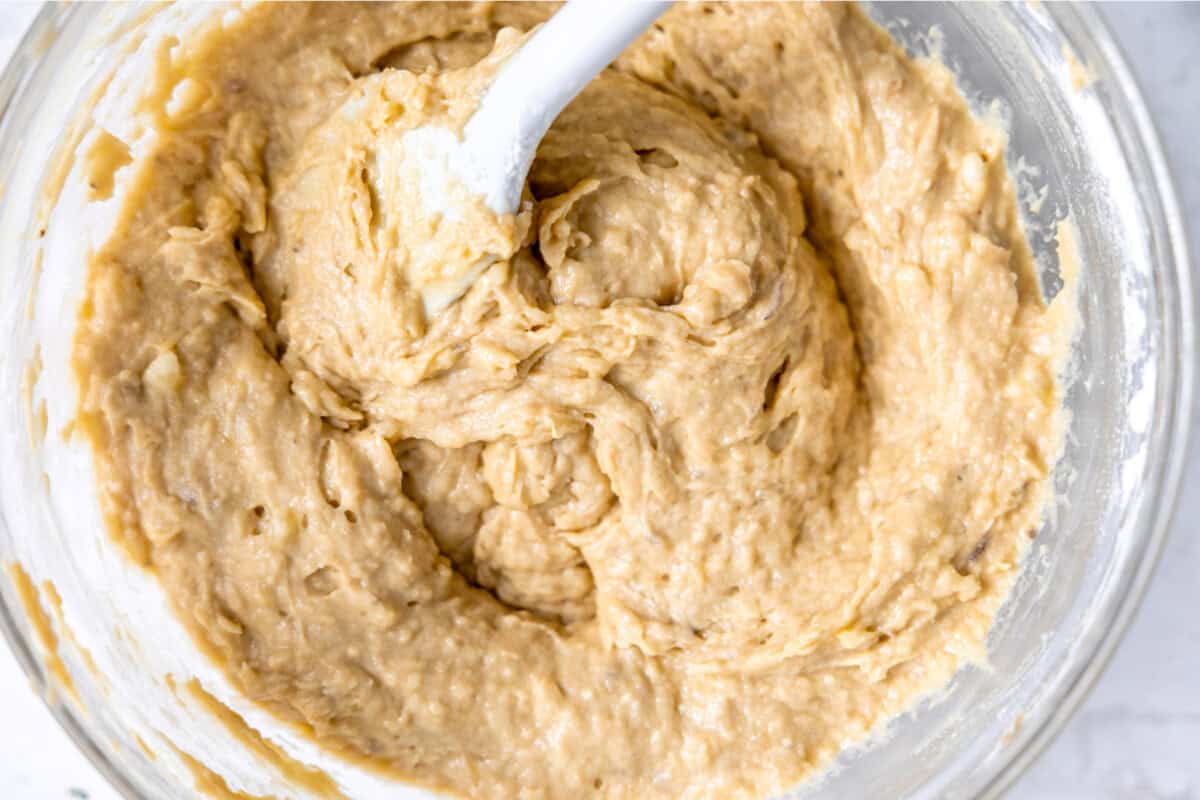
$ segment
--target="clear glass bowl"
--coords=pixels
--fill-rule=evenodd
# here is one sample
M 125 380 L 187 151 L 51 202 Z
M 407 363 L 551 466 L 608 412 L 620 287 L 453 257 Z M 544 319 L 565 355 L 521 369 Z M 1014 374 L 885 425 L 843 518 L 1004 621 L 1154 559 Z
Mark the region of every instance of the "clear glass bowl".
M 1057 499 L 989 639 L 990 666 L 965 668 L 947 688 L 843 756 L 826 778 L 800 788 L 792 797 L 991 797 L 1000 794 L 1048 743 L 1101 673 L 1146 588 L 1168 526 L 1186 446 L 1194 367 L 1192 301 L 1184 233 L 1167 165 L 1135 82 L 1094 6 L 1057 4 L 879 4 L 870 12 L 914 53 L 940 55 L 977 106 L 1000 112 L 1012 131 L 1008 157 L 1026 200 L 1027 229 L 1049 294 L 1062 285 L 1054 236 L 1057 223 L 1068 212 L 1078 234 L 1080 325 L 1067 400 L 1071 415 L 1065 454 L 1055 473 Z M 72 125 L 118 63 L 133 63 L 159 37 L 213 15 L 209 6 L 157 10 L 139 6 L 47 5 L 0 80 L 0 234 L 7 273 L 0 299 L 0 562 L 19 562 L 39 587 L 50 580 L 62 596 L 61 613 L 49 612 L 59 643 L 54 646 L 31 625 L 32 607 L 2 578 L 0 626 L 23 666 L 38 686 L 59 685 L 48 649 L 59 652 L 78 696 L 58 690 L 49 707 L 80 747 L 121 792 L 131 798 L 188 797 L 195 777 L 170 745 L 194 756 L 240 791 L 291 797 L 316 796 L 252 753 L 208 712 L 169 686 L 193 676 L 291 755 L 326 768 L 351 796 L 426 796 L 332 759 L 240 698 L 204 659 L 171 616 L 154 581 L 114 551 L 100 523 L 87 447 L 60 434 L 74 412 L 74 389 L 67 363 L 87 246 L 101 240 L 106 220 L 77 188 L 81 163 L 61 161 L 78 143 Z M 108 101 L 137 92 L 139 72 L 129 66 L 108 84 Z

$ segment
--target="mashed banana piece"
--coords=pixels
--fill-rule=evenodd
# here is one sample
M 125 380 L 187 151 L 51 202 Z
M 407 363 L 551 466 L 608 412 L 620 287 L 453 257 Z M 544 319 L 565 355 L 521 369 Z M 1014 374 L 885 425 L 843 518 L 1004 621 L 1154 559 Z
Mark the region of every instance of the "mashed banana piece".
M 1059 442 L 1063 315 L 1042 303 L 1003 159 L 1004 134 L 973 120 L 944 67 L 909 59 L 852 5 L 678 5 L 564 111 L 539 149 L 521 214 L 482 222 L 478 237 L 446 244 L 448 264 L 484 251 L 514 253 L 486 270 L 462 299 L 427 319 L 417 277 L 433 259 L 410 227 L 412 198 L 386 168 L 395 132 L 433 122 L 459 127 L 506 52 L 553 9 L 524 4 L 258 6 L 162 66 L 203 99 L 168 118 L 148 104 L 160 143 L 136 175 L 115 234 L 93 260 L 75 353 L 83 421 L 94 437 L 102 502 L 117 537 L 157 574 L 183 620 L 249 696 L 336 746 L 380 760 L 422 784 L 473 797 L 754 797 L 786 789 L 980 655 L 987 630 L 1038 524 Z

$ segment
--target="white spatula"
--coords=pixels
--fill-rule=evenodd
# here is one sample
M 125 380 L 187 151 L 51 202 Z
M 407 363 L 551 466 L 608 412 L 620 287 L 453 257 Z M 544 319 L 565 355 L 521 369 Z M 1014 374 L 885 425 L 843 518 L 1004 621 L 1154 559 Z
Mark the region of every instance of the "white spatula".
M 419 195 L 427 210 L 451 220 L 461 218 L 454 208 L 463 195 L 443 190 L 453 180 L 473 195 L 478 195 L 492 212 L 501 215 L 517 213 L 524 182 L 540 141 L 561 111 L 584 87 L 669 7 L 671 3 L 633 0 L 570 0 L 509 58 L 483 96 L 479 108 L 465 125 L 461 139 L 447 129 L 429 126 L 404 133 L 405 160 L 417 159 Z M 431 317 L 462 296 L 485 268 L 503 254 L 455 269 L 452 279 L 421 289 L 426 316 Z

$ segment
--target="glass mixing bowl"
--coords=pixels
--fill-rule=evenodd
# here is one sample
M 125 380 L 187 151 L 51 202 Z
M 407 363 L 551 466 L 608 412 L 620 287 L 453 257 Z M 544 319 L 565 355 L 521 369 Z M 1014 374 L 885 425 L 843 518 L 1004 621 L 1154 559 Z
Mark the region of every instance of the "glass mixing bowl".
M 1166 164 L 1138 89 L 1094 6 L 1058 4 L 885 4 L 869 9 L 912 53 L 942 57 L 979 110 L 999 114 L 1011 132 L 1008 160 L 1021 189 L 1028 233 L 1049 295 L 1063 286 L 1055 230 L 1068 214 L 1077 234 L 1079 330 L 1069 377 L 1069 434 L 1054 478 L 1057 498 L 989 639 L 990 664 L 963 668 L 949 686 L 841 757 L 830 774 L 793 792 L 792 797 L 991 797 L 1000 794 L 1051 739 L 1099 676 L 1143 594 L 1167 530 L 1186 444 L 1193 378 L 1193 317 L 1184 232 Z M 31 679 L 45 691 L 52 713 L 120 792 L 132 798 L 187 798 L 196 785 L 296 798 L 322 794 L 289 757 L 320 765 L 352 796 L 427 796 L 323 754 L 303 736 L 280 725 L 238 696 L 197 650 L 165 607 L 159 587 L 111 546 L 100 522 L 87 446 L 63 433 L 76 404 L 68 357 L 87 249 L 101 240 L 113 210 L 84 196 L 86 132 L 89 115 L 121 131 L 120 101 L 140 90 L 137 62 L 165 36 L 214 16 L 212 7 L 46 6 L 0 80 L 0 238 L 5 252 L 0 365 L 0 555 L 15 580 L 0 579 L 0 626 Z M 269 746 L 241 727 L 223 724 L 177 685 L 193 676 L 275 744 Z

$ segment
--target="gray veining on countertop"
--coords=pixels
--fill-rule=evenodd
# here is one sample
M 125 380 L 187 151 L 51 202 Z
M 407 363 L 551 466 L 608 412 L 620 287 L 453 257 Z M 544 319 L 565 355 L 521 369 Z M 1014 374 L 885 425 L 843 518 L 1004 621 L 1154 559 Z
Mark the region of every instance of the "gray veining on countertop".
M 1200 458 L 1200 447 L 1192 448 L 1170 541 L 1144 604 L 1108 670 L 1082 708 L 1028 774 L 1017 783 L 1009 796 L 1018 800 L 1200 800 Z M 1144 90 L 1162 137 L 1189 226 L 1193 254 L 1200 254 L 1200 26 L 1200 3 L 1109 3 L 1103 9 Z M 0 797 L 16 800 L 117 800 L 117 795 L 74 748 L 31 691 L 7 649 L 0 646 Z M 40 3 L 0 1 L 0 64 L 4 63 Z M 1200 424 L 1195 407 L 1192 420 Z

